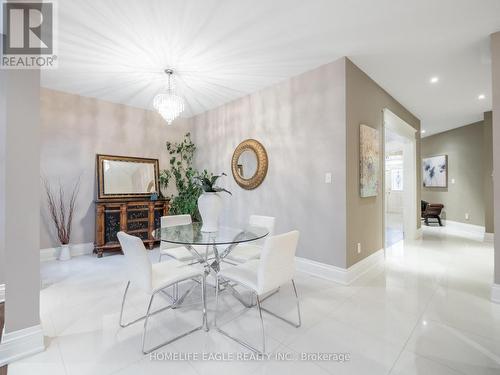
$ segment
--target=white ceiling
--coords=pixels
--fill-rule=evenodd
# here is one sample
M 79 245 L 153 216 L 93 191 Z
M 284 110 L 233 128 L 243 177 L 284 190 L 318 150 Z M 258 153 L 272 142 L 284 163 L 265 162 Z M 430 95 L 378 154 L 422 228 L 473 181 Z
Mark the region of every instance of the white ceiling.
M 58 2 L 58 69 L 43 72 L 42 86 L 144 108 L 151 108 L 152 100 L 165 83 L 163 69 L 170 66 L 180 74 L 176 84 L 188 103 L 186 116 L 199 113 L 346 55 L 419 118 L 428 135 L 482 119 L 482 112 L 491 109 L 491 87 L 489 34 L 500 30 L 500 0 L 209 0 L 85 0 L 63 0 Z M 433 86 L 428 82 L 432 76 L 439 76 L 440 81 Z M 480 101 L 476 97 L 483 92 L 487 99 Z

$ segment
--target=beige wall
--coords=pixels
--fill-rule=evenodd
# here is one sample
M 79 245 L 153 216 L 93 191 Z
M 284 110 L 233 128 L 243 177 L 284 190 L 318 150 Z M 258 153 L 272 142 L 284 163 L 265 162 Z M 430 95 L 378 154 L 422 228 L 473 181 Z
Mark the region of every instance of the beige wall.
M 345 172 L 346 163 L 345 156 L 345 59 L 341 59 L 313 70 L 195 117 L 193 121 L 193 132 L 198 149 L 196 164 L 198 168 L 206 168 L 216 173 L 225 172 L 229 175 L 224 182 L 233 195 L 224 197 L 224 207 L 223 222 L 229 225 L 245 225 L 250 214 L 274 215 L 277 220 L 276 233 L 299 229 L 301 236 L 297 256 L 345 268 Z M 269 168 L 267 176 L 262 185 L 255 190 L 245 191 L 237 185 L 231 176 L 231 159 L 233 151 L 239 143 L 248 138 L 254 138 L 260 141 L 267 150 L 269 158 Z M 325 172 L 332 172 L 333 184 L 325 184 Z
M 483 169 L 485 159 L 483 153 L 483 121 L 475 123 L 421 139 L 421 150 L 422 158 L 438 155 L 448 155 L 448 188 L 428 188 L 422 187 L 422 199 L 431 203 L 442 203 L 445 207 L 442 217 L 450 220 L 483 226 L 485 222 L 485 215 L 483 193 Z M 470 216 L 470 220 L 464 219 L 467 212 Z M 454 185 L 452 179 L 456 180 Z
M 500 32 L 491 35 L 492 74 L 492 105 L 493 113 L 492 122 L 493 146 L 493 168 L 496 172 L 494 176 L 494 232 L 500 234 Z M 500 285 L 500 235 L 496 235 L 494 240 L 495 254 L 495 283 Z
M 46 89 L 42 89 L 40 99 L 41 133 L 40 162 L 40 170 L 54 185 L 60 180 L 64 186 L 70 188 L 75 180 L 81 175 L 81 186 L 73 228 L 72 243 L 83 243 L 94 242 L 95 215 L 93 202 L 96 197 L 95 174 L 95 153 L 154 158 L 160 158 L 160 168 L 165 167 L 168 160 L 164 142 L 180 139 L 189 129 L 189 121 L 181 119 L 168 126 L 157 113 L 95 99 Z M 41 212 L 42 220 L 40 235 L 41 248 L 53 247 L 58 245 L 52 226 L 47 217 L 45 196 L 42 190 Z
M 483 135 L 483 148 L 482 146 L 483 154 L 483 196 L 485 216 L 485 229 L 486 233 L 494 233 L 494 221 L 493 198 L 493 155 L 492 112 L 490 111 L 485 113 L 484 112 Z
M 359 125 L 364 124 L 379 130 L 380 139 L 383 140 L 383 109 L 387 108 L 417 130 L 420 131 L 420 121 L 392 97 L 367 75 L 347 59 L 346 68 L 346 89 L 347 151 L 347 242 L 347 266 L 349 267 L 384 247 L 383 240 L 383 193 L 382 189 L 383 159 L 384 152 L 380 152 L 380 190 L 377 197 L 361 198 L 359 194 Z M 420 155 L 420 143 L 418 138 L 416 143 L 417 151 L 417 165 L 419 165 Z M 420 187 L 420 168 L 417 166 L 417 183 Z M 361 243 L 362 252 L 357 254 L 357 243 Z M 417 189 L 417 200 L 420 201 L 419 189 Z M 418 226 L 421 220 L 417 220 Z

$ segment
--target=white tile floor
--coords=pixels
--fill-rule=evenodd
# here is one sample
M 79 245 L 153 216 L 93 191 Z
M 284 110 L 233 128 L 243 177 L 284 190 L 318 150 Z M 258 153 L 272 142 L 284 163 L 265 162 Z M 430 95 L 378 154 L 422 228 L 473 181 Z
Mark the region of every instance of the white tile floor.
M 349 362 L 317 361 L 152 361 L 140 351 L 141 323 L 121 330 L 117 323 L 123 287 L 123 256 L 112 256 L 101 259 L 85 256 L 66 262 L 48 262 L 42 264 L 41 318 L 46 336 L 47 351 L 9 365 L 9 375 L 28 374 L 74 375 L 85 374 L 211 374 L 388 374 L 500 374 L 500 305 L 491 304 L 489 297 L 493 268 L 493 251 L 491 245 L 480 242 L 476 236 L 463 234 L 451 228 L 424 228 L 424 239 L 413 243 L 399 244 L 388 250 L 386 264 L 376 267 L 348 287 L 299 273 L 296 279 L 301 299 L 303 327 L 295 329 L 270 316 L 265 316 L 268 346 L 272 351 L 296 354 L 304 352 L 350 353 Z M 213 330 L 208 333 L 199 332 L 159 350 L 164 353 L 249 353 Z M 226 294 L 222 300 L 225 328 L 258 344 L 258 320 L 255 310 L 240 314 L 242 306 Z M 200 311 L 194 306 L 156 316 L 153 320 L 153 342 L 200 322 Z M 291 289 L 284 288 L 280 293 L 266 302 L 267 306 L 294 319 L 294 307 Z M 134 290 L 126 311 L 127 318 L 143 313 L 147 297 Z M 209 315 L 213 319 L 213 297 L 209 302 Z

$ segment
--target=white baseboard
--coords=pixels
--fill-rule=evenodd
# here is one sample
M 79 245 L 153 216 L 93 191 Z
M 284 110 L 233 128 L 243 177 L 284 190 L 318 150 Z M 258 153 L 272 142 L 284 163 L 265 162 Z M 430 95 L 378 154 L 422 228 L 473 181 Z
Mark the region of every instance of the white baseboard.
M 45 350 L 43 333 L 41 325 L 35 325 L 37 326 L 30 327 L 20 330 L 8 333 L 3 332 L 0 344 L 0 367 L 22 358 Z
M 384 260 L 384 252 L 382 248 L 376 252 L 365 258 L 347 269 L 299 257 L 296 257 L 297 270 L 301 272 L 339 283 L 343 285 L 349 285 L 373 267 Z
M 1 303 L 5 301 L 5 284 L 0 284 L 0 303 Z
M 494 233 L 490 233 L 486 232 L 484 234 L 484 242 L 488 242 L 493 243 L 494 241 Z
M 72 257 L 90 254 L 93 252 L 94 247 L 94 243 L 82 243 L 78 244 L 70 244 L 70 249 Z M 57 247 L 53 248 L 46 248 L 40 250 L 40 260 L 41 262 L 53 260 L 57 259 L 60 249 Z
M 491 298 L 492 302 L 499 303 L 500 305 L 500 284 L 494 284 L 492 285 L 491 294 Z
M 484 235 L 485 231 L 485 227 L 483 226 L 466 223 L 449 220 L 443 220 L 444 225 L 451 228 L 460 230 L 465 231 L 469 233 Z

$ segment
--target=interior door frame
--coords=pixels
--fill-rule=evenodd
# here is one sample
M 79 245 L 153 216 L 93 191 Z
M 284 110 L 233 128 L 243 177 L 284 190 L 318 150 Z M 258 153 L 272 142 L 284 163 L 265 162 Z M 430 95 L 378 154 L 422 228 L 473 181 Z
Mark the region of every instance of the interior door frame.
M 384 188 L 384 193 L 382 196 L 382 220 L 383 224 L 382 231 L 383 245 L 386 249 L 386 201 L 385 186 L 386 182 L 385 173 L 386 168 L 385 155 L 385 142 L 386 128 L 399 135 L 407 139 L 408 143 L 405 149 L 403 166 L 404 174 L 404 207 L 403 211 L 405 240 L 408 239 L 412 240 L 418 238 L 417 217 L 417 185 L 418 181 L 417 176 L 417 147 L 416 136 L 417 130 L 410 125 L 395 114 L 389 108 L 383 108 L 383 132 L 382 137 L 383 162 L 382 185 Z

